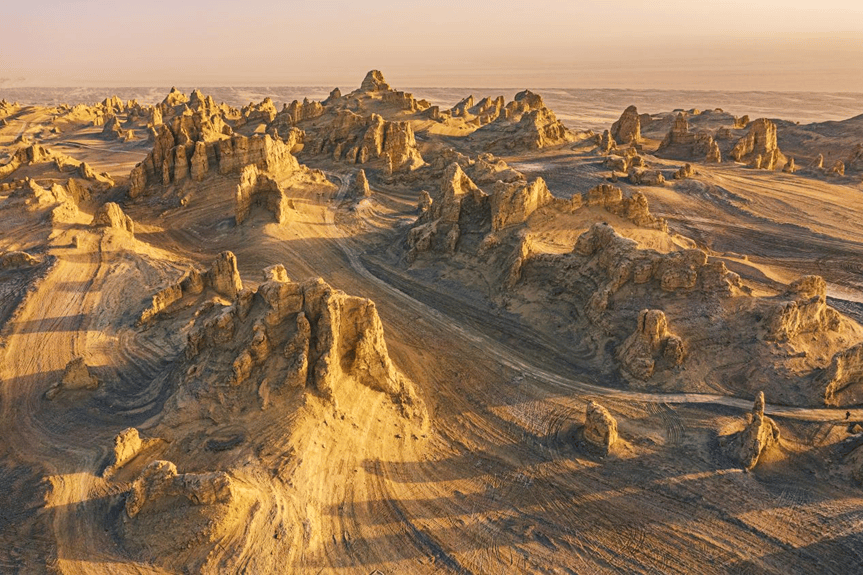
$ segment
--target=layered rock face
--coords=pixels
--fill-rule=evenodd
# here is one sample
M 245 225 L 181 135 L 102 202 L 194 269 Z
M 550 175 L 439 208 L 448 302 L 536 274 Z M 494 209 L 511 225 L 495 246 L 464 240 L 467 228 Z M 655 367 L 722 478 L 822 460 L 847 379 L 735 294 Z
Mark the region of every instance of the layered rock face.
M 625 144 L 636 143 L 641 139 L 641 124 L 639 114 L 635 105 L 626 108 L 619 119 L 611 125 L 610 136 L 616 142 Z
M 834 406 L 845 405 L 856 405 L 863 402 L 863 344 L 858 344 L 834 355 L 829 366 L 821 373 L 818 379 L 824 390 L 824 401 L 826 405 Z
M 131 427 L 120 432 L 114 439 L 113 448 L 109 456 L 108 464 L 103 473 L 103 477 L 109 477 L 137 456 L 142 451 L 158 440 L 150 439 L 146 440 L 141 438 L 138 429 Z
M 91 225 L 95 227 L 105 227 L 125 231 L 130 234 L 134 234 L 134 225 L 133 221 L 129 216 L 125 214 L 120 206 L 112 201 L 100 206 L 94 215 Z
M 391 122 L 374 113 L 365 118 L 349 110 L 339 110 L 329 127 L 323 130 L 318 140 L 310 144 L 313 153 L 330 153 L 334 159 L 361 164 L 380 159 L 384 159 L 386 171 L 393 172 L 411 171 L 424 163 L 418 149 L 412 127 L 408 122 Z
M 360 90 L 364 92 L 371 92 L 388 91 L 391 89 L 389 85 L 385 80 L 381 71 L 377 70 L 372 70 L 367 73 L 360 86 Z
M 427 212 L 422 215 L 409 233 L 407 241 L 410 249 L 408 257 L 411 262 L 421 252 L 430 250 L 451 253 L 455 252 L 462 232 L 461 227 L 472 223 L 482 225 L 482 221 L 490 219 L 490 198 L 474 184 L 457 163 L 453 163 L 444 171 L 440 191 Z
M 643 310 L 639 315 L 637 329 L 624 343 L 619 350 L 618 355 L 622 369 L 634 377 L 641 380 L 649 379 L 653 374 L 658 361 L 669 367 L 682 365 L 685 353 L 683 341 L 677 336 L 670 332 L 665 314 L 659 310 Z
M 253 206 L 260 205 L 274 216 L 276 222 L 280 224 L 286 222 L 293 202 L 285 194 L 283 189 L 276 180 L 266 174 L 261 173 L 256 165 L 248 165 L 243 170 L 236 192 L 236 198 L 235 219 L 237 224 L 243 223 L 248 217 Z
M 503 182 L 498 182 L 495 186 L 491 198 L 491 209 L 492 231 L 498 231 L 508 226 L 523 223 L 536 210 L 550 203 L 553 198 L 542 178 L 538 178 L 531 183 L 526 185 L 519 183 L 508 184 Z
M 281 175 L 289 175 L 299 169 L 299 164 L 291 152 L 292 146 L 269 135 L 247 137 L 238 135 L 212 141 L 204 139 L 191 140 L 186 132 L 163 124 L 154 128 L 154 148 L 144 161 L 133 169 L 130 175 L 129 197 L 135 198 L 142 194 L 146 186 L 153 183 L 167 186 L 173 183 L 180 183 L 190 178 L 198 182 L 214 171 L 223 174 L 238 172 L 248 165 L 254 165 L 260 169 Z
M 839 329 L 841 322 L 840 314 L 826 304 L 826 282 L 819 276 L 810 275 L 802 277 L 791 284 L 785 292 L 783 300 L 774 309 L 772 314 L 767 318 L 766 323 L 767 338 L 772 340 L 783 341 L 794 338 L 801 334 L 834 331 Z
M 209 505 L 230 503 L 236 494 L 234 482 L 228 474 L 223 472 L 197 473 L 178 473 L 175 465 L 168 461 L 157 460 L 150 463 L 137 478 L 126 495 L 125 512 L 130 519 L 135 518 L 151 502 L 174 497 L 183 497 L 194 505 Z
M 778 444 L 780 437 L 780 431 L 778 425 L 770 418 L 764 415 L 765 400 L 763 391 L 756 396 L 752 412 L 749 416 L 747 426 L 730 443 L 730 455 L 736 458 L 744 469 L 749 470 L 754 468 L 765 451 Z
M 357 384 L 385 394 L 400 407 L 406 417 L 425 419 L 425 411 L 410 382 L 401 375 L 390 360 L 383 334 L 383 329 L 374 304 L 367 299 L 349 296 L 332 288 L 321 279 L 310 280 L 303 283 L 291 282 L 282 268 L 266 274 L 267 280 L 255 290 L 240 291 L 231 306 L 203 307 L 189 335 L 185 353 L 193 379 L 226 381 L 231 388 L 252 390 L 256 396 L 262 384 L 272 390 L 296 388 L 312 390 L 328 401 L 338 402 L 339 398 L 348 399 L 352 385 Z
M 736 143 L 730 154 L 735 161 L 748 163 L 755 168 L 773 170 L 786 161 L 779 148 L 777 142 L 777 127 L 773 122 L 767 119 L 761 118 L 750 123 L 748 133 Z
M 583 429 L 583 439 L 591 446 L 607 454 L 617 441 L 618 437 L 617 425 L 616 421 L 606 408 L 591 400 L 586 407 L 585 422 Z
M 213 263 L 209 270 L 202 271 L 193 268 L 188 272 L 176 283 L 160 291 L 153 296 L 150 305 L 143 311 L 140 319 L 142 323 L 148 321 L 187 295 L 198 295 L 208 288 L 225 297 L 232 299 L 243 289 L 242 279 L 237 268 L 236 258 L 232 252 L 227 251 L 221 253 Z
M 667 221 L 663 218 L 657 218 L 650 213 L 646 196 L 640 192 L 633 193 L 627 197 L 623 196 L 623 191 L 618 187 L 607 184 L 600 184 L 587 192 L 582 198 L 583 203 L 590 207 L 602 207 L 607 211 L 624 218 L 641 227 L 667 231 Z

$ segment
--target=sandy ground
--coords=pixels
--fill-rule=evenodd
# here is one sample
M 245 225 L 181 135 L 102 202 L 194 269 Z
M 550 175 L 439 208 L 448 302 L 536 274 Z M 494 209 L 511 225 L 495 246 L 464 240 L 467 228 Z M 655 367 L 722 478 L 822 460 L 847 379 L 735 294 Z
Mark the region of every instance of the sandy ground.
M 241 227 L 233 225 L 233 186 L 212 183 L 179 209 L 130 202 L 126 211 L 137 224 L 135 240 L 88 226 L 97 201 L 82 205 L 78 220 L 51 227 L 41 216 L 3 207 L 0 252 L 37 248 L 46 263 L 35 271 L 2 273 L 0 374 L 0 570 L 4 573 L 182 573 L 185 566 L 167 564 L 144 545 L 131 544 L 120 527 L 123 493 L 134 473 L 109 481 L 100 476 L 115 434 L 132 425 L 144 434 L 222 436 L 233 427 L 247 426 L 242 455 L 260 438 L 294 466 L 290 483 L 249 470 L 244 476 L 256 502 L 209 554 L 208 572 L 387 573 L 849 573 L 863 570 L 863 494 L 850 478 L 844 459 L 863 439 L 849 433 L 844 410 L 769 405 L 767 411 L 782 427 L 782 445 L 753 472 L 743 472 L 719 447 L 718 436 L 741 424 L 752 399 L 717 395 L 648 393 L 604 387 L 582 379 L 566 360 L 567 351 L 529 326 L 490 313 L 472 293 L 454 294 L 387 264 L 378 251 L 411 216 L 416 194 L 381 186 L 357 209 L 342 202 L 354 170 L 328 161 L 308 162 L 324 170 L 334 187 L 294 191 L 295 216 L 280 226 L 259 214 Z M 253 438 L 255 414 L 244 414 L 236 421 L 192 421 L 181 432 L 160 422 L 170 367 L 182 351 L 181 338 L 135 324 L 145 301 L 192 263 L 204 266 L 225 249 L 235 252 L 246 285 L 255 286 L 264 267 L 282 263 L 291 278 L 323 277 L 331 286 L 375 301 L 394 363 L 412 380 L 429 407 L 431 429 L 413 431 L 380 395 L 367 390 L 334 410 L 313 401 L 286 428 L 270 428 Z M 690 187 L 643 188 L 654 212 L 667 217 L 672 229 L 734 264 L 745 280 L 767 287 L 812 272 L 826 277 L 831 295 L 853 311 L 863 297 L 862 188 L 723 166 L 703 170 Z M 554 193 L 565 198 L 602 180 L 595 160 L 559 151 L 509 159 L 522 172 L 545 177 Z M 148 152 L 140 143 L 107 142 L 85 128 L 46 144 L 101 171 L 123 176 Z M 618 420 L 622 442 L 605 458 L 579 448 L 575 438 L 590 399 L 600 400 Z M 50 403 L 42 397 L 74 355 L 82 355 L 104 385 L 97 393 L 71 392 Z M 49 120 L 34 109 L 0 129 L 0 147 Z M 205 470 L 209 455 L 179 446 L 167 443 L 141 458 L 170 455 Z M 863 409 L 851 409 L 850 421 L 863 421 Z M 272 534 L 293 521 L 283 538 Z

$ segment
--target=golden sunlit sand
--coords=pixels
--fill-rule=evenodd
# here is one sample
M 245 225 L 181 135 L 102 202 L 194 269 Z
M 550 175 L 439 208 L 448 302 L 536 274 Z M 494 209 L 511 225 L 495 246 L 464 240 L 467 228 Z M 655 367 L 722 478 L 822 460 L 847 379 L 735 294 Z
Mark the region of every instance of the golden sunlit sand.
M 804 124 L 711 110 L 620 109 L 620 119 L 597 132 L 560 120 L 540 94 L 524 89 L 511 100 L 493 93 L 466 97 L 450 108 L 391 87 L 379 71 L 369 71 L 358 88 L 278 107 L 270 98 L 238 108 L 201 93 L 172 90 L 156 105 L 110 97 L 98 104 L 32 105 L 0 101 L 0 573 L 853 573 L 861 570 L 863 490 L 863 119 Z M 585 118 L 601 113 L 584 104 Z

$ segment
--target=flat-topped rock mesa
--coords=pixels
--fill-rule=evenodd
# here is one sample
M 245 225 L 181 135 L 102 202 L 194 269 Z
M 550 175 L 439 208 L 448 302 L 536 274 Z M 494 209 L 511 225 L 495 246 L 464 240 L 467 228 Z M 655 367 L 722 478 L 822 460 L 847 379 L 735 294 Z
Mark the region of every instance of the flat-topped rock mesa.
M 690 132 L 688 120 L 683 113 L 678 113 L 671 128 L 662 141 L 656 152 L 656 156 L 671 159 L 717 162 L 721 159 L 721 153 L 711 134 L 701 131 L 696 133 Z
M 625 109 L 620 118 L 612 124 L 610 131 L 610 137 L 616 142 L 622 144 L 637 144 L 641 139 L 641 120 L 636 106 L 632 105 Z
M 744 470 L 752 470 L 763 456 L 774 446 L 778 445 L 780 437 L 780 431 L 778 425 L 770 418 L 764 415 L 765 403 L 764 392 L 760 391 L 756 396 L 752 411 L 748 416 L 747 423 L 743 430 L 729 438 L 724 438 L 726 450 L 730 457 L 737 460 Z
M 285 190 L 274 178 L 260 171 L 256 165 L 248 165 L 243 169 L 236 193 L 235 219 L 237 224 L 242 224 L 249 216 L 254 205 L 260 206 L 272 214 L 276 222 L 280 224 L 288 221 L 290 212 L 293 208 L 293 201 L 287 197 Z
M 513 151 L 518 150 L 535 150 L 575 141 L 577 137 L 557 119 L 553 111 L 546 107 L 540 95 L 525 90 L 516 94 L 514 100 L 501 108 L 499 100 L 485 100 L 481 102 L 482 108 L 480 117 L 490 120 L 476 130 L 469 136 L 469 140 L 477 142 L 487 150 Z M 498 114 L 494 119 L 490 119 L 494 113 Z
M 389 357 L 381 323 L 373 302 L 333 289 L 320 278 L 300 283 L 290 281 L 281 265 L 266 271 L 266 281 L 255 290 L 243 289 L 229 306 L 206 304 L 198 311 L 186 345 L 187 383 L 180 388 L 192 393 L 209 393 L 223 389 L 234 389 L 240 398 L 257 402 L 258 396 L 313 392 L 328 401 L 350 400 L 358 385 L 384 394 L 401 409 L 404 416 L 422 422 L 426 417 L 425 408 L 410 382 L 396 369 Z M 198 382 L 219 382 L 207 384 L 203 390 Z
M 160 500 L 175 498 L 183 498 L 193 505 L 207 505 L 228 504 L 232 502 L 235 496 L 235 485 L 230 476 L 224 472 L 194 473 L 179 474 L 174 463 L 158 460 L 150 463 L 133 483 L 125 498 L 125 511 L 128 518 L 134 519 L 148 506 Z
M 421 166 L 424 162 L 417 145 L 412 127 L 409 122 L 393 122 L 385 120 L 379 115 L 362 116 L 349 110 L 339 110 L 328 127 L 320 131 L 307 146 L 312 154 L 329 154 L 335 159 L 350 163 L 363 164 L 380 159 L 384 161 L 384 173 L 391 173 L 411 171 Z
M 775 123 L 762 117 L 750 123 L 748 133 L 736 143 L 729 156 L 736 161 L 750 164 L 753 168 L 772 170 L 776 169 L 785 163 L 786 159 L 779 149 L 777 142 L 777 128 Z
M 153 296 L 150 303 L 141 314 L 140 322 L 145 323 L 186 296 L 195 296 L 201 294 L 208 288 L 224 298 L 233 299 L 244 288 L 237 266 L 236 256 L 231 252 L 227 251 L 219 255 L 208 270 L 190 269 L 177 282 L 158 292 Z
M 134 224 L 132 218 L 126 215 L 120 206 L 113 202 L 107 202 L 98 208 L 94 215 L 91 226 L 96 227 L 104 227 L 124 231 L 134 235 Z
M 617 442 L 618 438 L 617 422 L 615 419 L 605 407 L 593 401 L 589 401 L 586 407 L 585 414 L 585 422 L 582 428 L 581 436 L 588 445 L 593 448 L 598 450 L 603 454 L 608 454 Z
M 643 310 L 639 315 L 636 331 L 623 343 L 618 352 L 618 357 L 623 371 L 640 380 L 648 380 L 657 368 L 661 370 L 679 366 L 683 363 L 685 352 L 683 340 L 669 330 L 666 316 L 661 310 Z
M 278 177 L 284 177 L 300 171 L 300 165 L 291 152 L 293 145 L 267 135 L 248 137 L 237 135 L 211 142 L 199 141 L 183 143 L 184 137 L 177 138 L 177 134 L 165 124 L 157 127 L 157 135 L 153 150 L 130 174 L 129 195 L 133 198 L 140 196 L 149 184 L 167 186 L 189 180 L 200 182 L 213 173 L 224 175 L 240 171 L 249 164 Z

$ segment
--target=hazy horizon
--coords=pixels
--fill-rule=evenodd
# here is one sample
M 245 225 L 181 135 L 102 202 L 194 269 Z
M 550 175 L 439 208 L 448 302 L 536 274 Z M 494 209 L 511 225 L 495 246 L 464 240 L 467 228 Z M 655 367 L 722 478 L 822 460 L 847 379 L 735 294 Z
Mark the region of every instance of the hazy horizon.
M 381 69 L 393 86 L 461 87 L 474 86 L 528 86 L 540 88 L 607 88 L 770 91 L 863 92 L 863 5 L 849 0 L 826 0 L 816 5 L 799 0 L 780 3 L 733 0 L 719 5 L 670 0 L 657 5 L 627 0 L 610 5 L 594 3 L 584 5 L 538 0 L 528 5 L 512 0 L 470 6 L 446 0 L 425 8 L 382 0 L 359 3 L 332 2 L 320 4 L 252 0 L 241 5 L 225 0 L 177 3 L 157 0 L 142 6 L 85 1 L 47 0 L 38 4 L 19 3 L 6 9 L 7 21 L 16 23 L 4 32 L 4 66 L 0 76 L 0 89 L 12 87 L 245 86 L 357 86 L 367 69 Z

